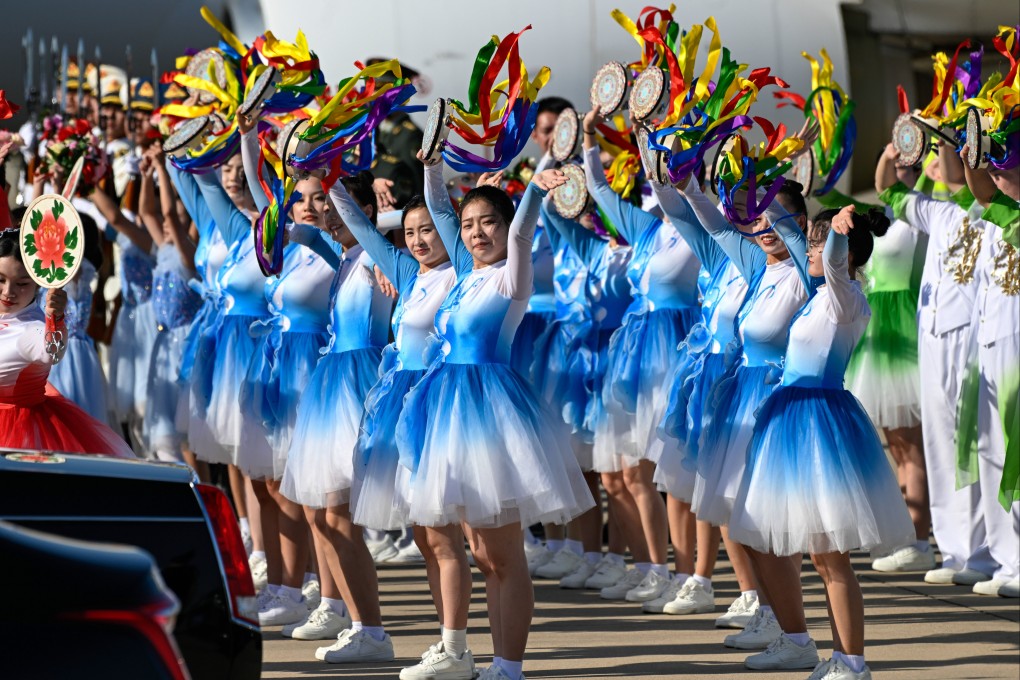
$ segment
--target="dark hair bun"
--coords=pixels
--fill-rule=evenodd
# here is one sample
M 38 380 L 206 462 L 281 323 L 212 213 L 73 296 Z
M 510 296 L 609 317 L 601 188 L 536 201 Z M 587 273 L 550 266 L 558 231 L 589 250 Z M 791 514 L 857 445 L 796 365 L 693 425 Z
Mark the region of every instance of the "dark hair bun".
M 890 220 L 883 210 L 876 209 L 872 209 L 862 213 L 855 213 L 855 217 L 856 227 L 864 227 L 872 234 L 879 237 L 883 236 L 888 230 L 891 224 Z
M 804 191 L 804 187 L 801 183 L 789 178 L 784 178 L 783 189 L 784 193 L 794 192 L 803 195 Z

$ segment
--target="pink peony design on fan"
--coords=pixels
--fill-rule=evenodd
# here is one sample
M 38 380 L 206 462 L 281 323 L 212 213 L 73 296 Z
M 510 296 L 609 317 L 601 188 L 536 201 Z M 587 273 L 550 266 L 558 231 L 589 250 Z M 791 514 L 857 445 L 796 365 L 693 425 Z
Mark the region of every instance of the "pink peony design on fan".
M 35 256 L 32 264 L 33 272 L 39 277 L 51 284 L 66 281 L 75 262 L 74 252 L 77 247 L 79 238 L 79 229 L 76 225 L 69 227 L 63 215 L 64 205 L 55 201 L 49 209 L 32 211 L 29 220 L 29 233 L 24 236 L 26 255 Z

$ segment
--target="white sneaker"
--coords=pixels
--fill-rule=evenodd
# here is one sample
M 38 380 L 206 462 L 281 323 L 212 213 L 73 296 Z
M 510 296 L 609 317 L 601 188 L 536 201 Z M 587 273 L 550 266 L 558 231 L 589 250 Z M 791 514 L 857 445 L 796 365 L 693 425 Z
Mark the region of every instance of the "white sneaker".
M 259 622 L 262 627 L 284 625 L 303 621 L 308 615 L 308 610 L 304 601 L 296 602 L 286 595 L 277 594 L 271 597 L 259 611 Z
M 473 657 L 469 649 L 465 652 L 460 659 L 446 652 L 441 643 L 432 646 L 417 665 L 403 668 L 399 675 L 400 680 L 472 680 L 476 673 Z
M 625 600 L 628 592 L 642 583 L 644 576 L 635 568 L 626 571 L 616 584 L 601 589 L 600 594 L 601 599 L 612 600 Z
M 639 584 L 626 593 L 625 598 L 627 602 L 644 602 L 658 598 L 670 585 L 671 579 L 668 575 L 664 577 L 654 571 L 650 570 Z
M 830 660 L 826 666 L 824 675 L 819 675 L 817 680 L 871 680 L 872 676 L 869 668 L 865 665 L 860 673 L 856 673 L 840 659 L 836 660 Z M 815 678 L 814 673 L 810 678 Z
M 974 584 L 972 590 L 975 594 L 993 596 L 999 595 L 1000 589 L 1010 583 L 1007 579 L 991 579 L 990 580 L 980 581 Z
M 820 662 L 815 644 L 813 640 L 803 647 L 789 640 L 785 635 L 781 635 L 763 652 L 745 658 L 745 667 L 754 670 L 789 670 L 814 669 Z
M 582 558 L 582 562 L 571 572 L 560 579 L 559 586 L 564 589 L 583 589 L 587 581 L 595 574 L 598 565 L 590 563 Z
M 928 571 L 935 568 L 935 557 L 932 550 L 922 551 L 912 544 L 905 547 L 898 549 L 891 554 L 874 560 L 871 568 L 880 572 L 907 572 Z
M 553 559 L 536 568 L 534 576 L 541 578 L 558 580 L 562 578 L 573 571 L 579 564 L 584 562 L 584 558 L 568 549 L 564 548 L 557 552 L 553 557 Z
M 265 590 L 267 583 L 267 562 L 265 558 L 260 556 L 250 556 L 248 560 L 253 582 L 256 590 L 261 591 Z
M 834 659 L 824 659 L 818 663 L 811 674 L 806 680 L 822 680 L 828 672 L 831 666 L 836 660 Z
M 670 615 L 681 615 L 707 613 L 715 610 L 714 591 L 709 591 L 691 577 L 689 577 L 673 600 L 664 605 L 663 612 Z
M 395 657 L 391 639 L 389 635 L 385 635 L 382 641 L 376 640 L 362 629 L 347 635 L 342 641 L 338 638 L 339 648 L 332 648 L 325 653 L 323 660 L 328 663 L 356 663 L 388 661 L 392 661 Z
M 587 589 L 600 590 L 614 585 L 619 582 L 625 575 L 627 571 L 626 566 L 615 562 L 606 556 L 596 565 L 595 572 L 585 581 L 584 586 Z
M 745 628 L 759 607 L 758 599 L 756 595 L 749 595 L 741 594 L 730 606 L 726 613 L 716 619 L 715 623 L 715 627 L 720 628 L 730 628 L 741 629 Z
M 747 625 L 744 630 L 739 633 L 727 636 L 724 640 L 724 646 L 744 650 L 766 649 L 769 645 L 782 635 L 782 631 L 773 613 L 766 613 L 759 608 Z
M 253 550 L 253 540 L 249 529 L 239 527 L 242 540 L 243 544 L 246 554 L 250 556 Z
M 364 539 L 373 560 L 376 565 L 384 564 L 395 558 L 399 553 L 393 541 L 392 537 L 388 534 L 384 534 L 383 538 L 378 540 L 366 538 Z
M 1009 580 L 999 588 L 998 594 L 1000 597 L 1011 598 L 1016 598 L 1020 597 L 1020 578 Z
M 646 601 L 642 604 L 642 611 L 648 613 L 663 613 L 664 606 L 675 598 L 682 588 L 682 584 L 674 578 L 658 598 L 652 600 Z
M 326 654 L 332 651 L 338 650 L 342 647 L 347 644 L 347 639 L 354 631 L 350 628 L 345 628 L 338 633 L 336 640 L 332 645 L 320 647 L 317 648 L 315 654 L 315 658 L 324 662 Z
M 321 595 L 320 584 L 318 580 L 313 579 L 304 583 L 301 590 L 305 599 L 306 605 L 309 611 L 317 609 L 321 602 Z
M 404 565 L 419 564 L 423 564 L 425 560 L 420 550 L 412 539 L 408 544 L 398 548 L 398 552 L 396 556 L 389 560 L 387 564 L 399 564 Z
M 284 626 L 281 632 L 282 636 L 300 640 L 324 640 L 335 639 L 342 630 L 351 626 L 350 616 L 337 614 L 327 603 L 321 603 L 318 607 L 309 613 L 307 618 L 300 623 Z
M 534 575 L 538 568 L 551 561 L 554 557 L 554 553 L 546 548 L 543 544 L 525 542 L 524 548 L 530 574 Z

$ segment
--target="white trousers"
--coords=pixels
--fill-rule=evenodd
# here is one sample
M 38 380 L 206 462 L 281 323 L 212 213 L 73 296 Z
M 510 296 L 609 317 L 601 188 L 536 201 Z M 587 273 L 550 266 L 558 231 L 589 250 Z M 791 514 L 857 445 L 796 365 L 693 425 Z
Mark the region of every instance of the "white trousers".
M 1020 335 L 1013 335 L 978 348 L 981 373 L 978 418 L 979 435 L 978 439 L 979 469 L 982 505 L 988 545 L 991 556 L 998 566 L 993 576 L 999 579 L 1011 580 L 1020 577 L 1020 539 L 1012 512 L 1005 510 L 999 502 L 998 496 L 1005 458 L 1005 444 L 999 408 L 999 390 L 1017 386 L 1002 384 L 1009 371 L 1015 372 L 1020 362 Z M 1016 511 L 1020 503 L 1014 503 L 1011 509 Z
M 967 328 L 960 328 L 936 337 L 923 330 L 919 331 L 919 363 L 921 382 L 922 429 L 930 500 L 933 532 L 943 558 L 942 567 L 960 570 L 968 567 L 990 575 L 997 568 L 988 551 L 979 483 L 956 490 L 956 465 L 955 426 L 958 401 L 969 348 Z

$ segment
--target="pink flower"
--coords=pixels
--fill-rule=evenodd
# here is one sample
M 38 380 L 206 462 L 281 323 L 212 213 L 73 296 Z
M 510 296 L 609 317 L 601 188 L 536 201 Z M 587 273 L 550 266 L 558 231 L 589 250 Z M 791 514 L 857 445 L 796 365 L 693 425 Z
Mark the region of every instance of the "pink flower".
M 35 231 L 35 243 L 42 268 L 46 269 L 64 266 L 63 257 L 66 249 L 65 244 L 65 237 L 67 233 L 67 226 L 63 217 L 55 219 L 51 213 L 47 211 L 44 215 L 41 223 Z

